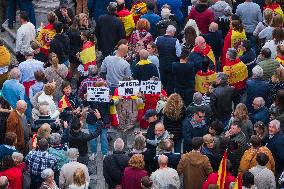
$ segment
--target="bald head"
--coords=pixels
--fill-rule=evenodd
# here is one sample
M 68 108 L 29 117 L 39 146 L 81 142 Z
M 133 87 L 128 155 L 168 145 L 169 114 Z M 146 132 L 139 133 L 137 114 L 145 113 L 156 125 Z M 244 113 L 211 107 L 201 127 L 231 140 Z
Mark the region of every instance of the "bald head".
M 218 24 L 214 22 L 212 22 L 209 27 L 209 31 L 212 32 L 216 32 L 218 29 Z
M 117 56 L 121 57 L 125 57 L 127 55 L 128 51 L 128 46 L 124 44 L 122 44 L 118 47 L 117 52 Z
M 167 167 L 168 161 L 168 157 L 164 155 L 160 155 L 158 158 L 158 162 L 160 167 Z
M 195 45 L 199 48 L 198 49 L 202 50 L 206 48 L 206 43 L 205 39 L 201 36 L 197 36 L 199 37 L 196 37 L 195 41 Z
M 0 179 L 0 188 L 2 189 L 6 189 L 8 186 L 8 178 L 5 176 L 1 176 Z
M 20 70 L 17 68 L 13 68 L 10 72 L 10 79 L 14 79 L 19 80 L 20 78 Z
M 147 60 L 149 55 L 149 52 L 147 50 L 143 49 L 139 51 L 140 60 Z
M 19 100 L 16 105 L 16 110 L 20 112 L 21 113 L 25 113 L 25 112 L 27 108 L 27 103 L 23 100 Z

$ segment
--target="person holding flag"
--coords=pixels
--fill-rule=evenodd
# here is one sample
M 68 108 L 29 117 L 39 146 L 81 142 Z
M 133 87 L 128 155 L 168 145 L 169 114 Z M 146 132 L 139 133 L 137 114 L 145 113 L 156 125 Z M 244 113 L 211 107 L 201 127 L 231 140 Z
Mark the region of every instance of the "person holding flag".
M 284 14 L 282 9 L 280 5 L 281 4 L 279 4 L 274 0 L 265 0 L 266 7 L 265 5 L 263 8 L 264 10 L 269 9 L 271 9 L 274 13 L 275 14 L 280 15 L 284 20 Z
M 283 67 L 284 65 L 284 44 L 281 44 L 277 46 L 277 54 L 275 60 L 277 60 Z
M 123 0 L 117 0 L 117 10 L 116 14 L 121 20 L 124 26 L 125 31 L 126 35 L 126 38 L 129 38 L 133 31 L 134 31 L 135 27 L 135 23 L 133 18 L 133 14 L 125 7 L 125 1 Z
M 61 87 L 63 95 L 61 99 L 60 101 L 59 99 L 58 106 L 60 113 L 61 111 L 59 118 L 64 121 L 70 122 L 72 120 L 73 116 L 74 115 L 79 114 L 81 111 L 81 104 L 82 104 L 78 96 L 74 93 L 72 93 L 71 83 L 67 81 L 64 81 Z

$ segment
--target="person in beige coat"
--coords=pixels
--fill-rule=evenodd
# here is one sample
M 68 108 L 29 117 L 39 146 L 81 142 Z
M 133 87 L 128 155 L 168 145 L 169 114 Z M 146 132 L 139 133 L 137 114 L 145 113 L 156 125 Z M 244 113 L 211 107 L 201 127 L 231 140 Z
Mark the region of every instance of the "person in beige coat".
M 200 151 L 203 141 L 202 137 L 196 137 L 192 139 L 192 144 L 193 150 L 187 153 L 182 155 L 181 159 L 177 167 L 177 170 L 179 175 L 183 174 L 183 178 L 184 188 L 189 189 L 194 189 L 201 188 L 203 183 L 207 178 L 209 174 L 213 172 L 210 162 L 207 156 L 201 154 Z

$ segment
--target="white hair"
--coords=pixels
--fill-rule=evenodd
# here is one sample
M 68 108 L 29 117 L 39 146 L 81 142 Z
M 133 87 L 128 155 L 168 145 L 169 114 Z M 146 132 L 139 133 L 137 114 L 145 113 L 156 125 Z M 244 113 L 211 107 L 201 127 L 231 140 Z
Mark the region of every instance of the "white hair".
M 124 148 L 124 142 L 121 138 L 117 138 L 114 143 L 114 150 L 117 151 L 122 151 Z
M 261 78 L 263 75 L 263 69 L 258 65 L 257 65 L 252 69 L 253 77 L 256 78 Z
M 14 162 L 19 163 L 23 162 L 24 157 L 22 153 L 17 152 L 13 152 L 12 156 L 12 160 L 13 158 Z
M 274 125 L 278 131 L 279 129 L 280 131 L 280 126 L 281 124 L 279 120 L 275 119 L 271 121 L 270 120 L 270 124 Z
M 265 104 L 265 99 L 264 101 L 263 97 L 257 97 L 253 100 L 257 101 L 258 105 L 261 107 L 263 107 Z
M 41 176 L 43 180 L 44 178 L 44 180 L 48 178 L 49 177 L 54 176 L 54 173 L 52 169 L 48 168 L 44 170 L 41 172 Z
M 166 33 L 175 33 L 176 31 L 176 30 L 175 26 L 171 25 L 169 25 L 166 30 Z
M 44 100 L 45 104 L 41 104 L 39 107 L 39 111 L 40 115 L 49 115 L 50 113 L 50 107 L 46 101 L 45 102 Z
M 162 8 L 161 12 L 161 16 L 164 20 L 165 19 L 169 18 L 171 14 L 171 10 L 169 8 L 165 7 L 163 8 Z
M 168 157 L 164 155 L 159 155 L 158 158 L 158 163 L 160 164 L 164 164 L 168 163 Z
M 79 152 L 77 148 L 70 148 L 67 153 L 68 155 L 68 157 L 70 161 L 74 161 L 77 160 L 78 156 L 79 158 Z
M 9 76 L 10 74 L 10 79 L 19 79 L 20 77 L 20 70 L 19 69 L 15 67 L 16 68 L 14 68 L 11 70 Z

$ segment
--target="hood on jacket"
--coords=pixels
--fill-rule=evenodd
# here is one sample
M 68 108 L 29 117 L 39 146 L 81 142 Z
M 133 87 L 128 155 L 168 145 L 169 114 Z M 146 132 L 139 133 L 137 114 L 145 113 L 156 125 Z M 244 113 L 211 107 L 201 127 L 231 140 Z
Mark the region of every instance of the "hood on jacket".
M 208 6 L 204 4 L 198 4 L 198 6 L 197 4 L 195 8 L 197 12 L 201 13 L 205 11 L 207 8 L 208 10 Z
M 219 1 L 217 2 L 213 5 L 210 7 L 215 11 L 220 12 L 224 12 L 224 9 L 228 6 L 230 5 L 224 1 Z
M 204 159 L 207 158 L 204 154 L 203 156 L 200 152 L 190 152 L 190 156 L 189 154 L 188 159 L 189 164 L 196 167 L 200 166 L 204 163 Z

